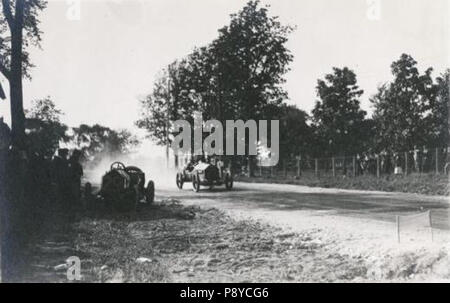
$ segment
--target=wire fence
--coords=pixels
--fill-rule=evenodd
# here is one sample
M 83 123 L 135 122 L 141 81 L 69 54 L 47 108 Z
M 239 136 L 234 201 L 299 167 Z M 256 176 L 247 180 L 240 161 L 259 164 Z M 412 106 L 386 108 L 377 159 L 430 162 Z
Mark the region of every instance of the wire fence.
M 431 211 L 421 213 L 412 215 L 396 215 L 397 239 L 398 243 L 402 242 L 406 240 L 416 239 L 419 237 L 425 240 L 428 238 L 433 242 L 433 229 L 432 216 Z
M 342 157 L 336 157 L 316 158 L 300 155 L 283 159 L 275 166 L 271 167 L 261 167 L 258 162 L 254 175 L 262 177 L 298 178 L 304 176 L 327 177 L 333 177 L 342 176 L 353 177 L 365 175 L 371 175 L 379 177 L 394 174 L 398 175 L 419 174 L 448 174 L 450 171 L 450 148 L 446 147 L 436 148 L 419 149 L 405 152 L 372 154 L 364 154 Z

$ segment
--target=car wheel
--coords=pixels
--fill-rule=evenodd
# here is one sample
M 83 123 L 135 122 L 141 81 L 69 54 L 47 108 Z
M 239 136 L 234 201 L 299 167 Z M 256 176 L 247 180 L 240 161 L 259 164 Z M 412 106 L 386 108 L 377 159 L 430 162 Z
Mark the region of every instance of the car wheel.
M 176 184 L 179 189 L 182 189 L 183 187 L 184 182 L 183 181 L 183 175 L 181 173 L 177 173 L 176 180 Z
M 193 179 L 192 183 L 194 192 L 199 192 L 200 190 L 200 180 L 198 175 L 194 176 L 193 175 Z
M 146 202 L 150 204 L 154 202 L 155 192 L 155 188 L 154 183 L 153 181 L 149 181 L 147 185 L 146 190 L 145 196 L 146 198 Z

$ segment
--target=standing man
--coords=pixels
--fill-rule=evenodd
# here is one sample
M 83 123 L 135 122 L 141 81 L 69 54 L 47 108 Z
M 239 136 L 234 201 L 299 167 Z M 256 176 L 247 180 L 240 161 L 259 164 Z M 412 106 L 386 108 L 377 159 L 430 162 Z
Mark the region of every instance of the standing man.
M 81 179 L 83 175 L 83 169 L 81 163 L 80 165 L 81 151 L 79 150 L 74 150 L 69 160 L 70 180 L 71 192 L 70 190 L 71 199 L 70 204 L 71 202 L 70 209 L 79 209 L 81 205 L 80 206 L 81 198 Z
M 12 263 L 12 255 L 9 243 L 12 241 L 10 235 L 9 213 L 8 211 L 10 207 L 9 198 L 6 191 L 7 183 L 7 167 L 6 163 L 8 158 L 8 153 L 11 140 L 11 131 L 8 125 L 4 124 L 3 118 L 0 118 L 0 252 L 1 260 L 0 264 L 1 268 L 1 273 L 0 282 L 8 282 L 11 277 L 11 272 L 10 267 Z
M 66 212 L 69 201 L 70 186 L 69 173 L 69 165 L 67 157 L 68 155 L 68 149 L 63 148 L 59 149 L 57 155 L 53 158 L 52 165 L 52 172 L 53 182 L 55 187 L 56 199 L 59 207 L 63 207 L 61 208 Z

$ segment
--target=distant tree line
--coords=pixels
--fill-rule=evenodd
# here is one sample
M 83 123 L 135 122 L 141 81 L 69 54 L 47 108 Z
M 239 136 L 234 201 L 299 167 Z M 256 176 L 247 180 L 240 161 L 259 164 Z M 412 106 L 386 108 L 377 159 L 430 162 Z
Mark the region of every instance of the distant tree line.
M 258 1 L 250 1 L 241 11 L 232 15 L 229 25 L 220 29 L 218 37 L 206 46 L 197 48 L 185 57 L 170 64 L 160 72 L 154 84 L 152 92 L 141 101 L 141 117 L 136 123 L 138 127 L 147 130 L 150 138 L 160 145 L 170 144 L 177 133 L 173 127 L 173 122 L 181 118 L 192 123 L 194 110 L 202 112 L 204 120 L 215 119 L 223 122 L 227 120 L 247 120 L 280 119 L 280 159 L 301 155 L 317 157 L 347 156 L 365 152 L 380 153 L 405 151 L 424 146 L 447 146 L 449 142 L 448 114 L 449 110 L 449 70 L 433 80 L 431 67 L 421 74 L 417 67 L 417 63 L 410 55 L 404 54 L 391 65 L 393 80 L 382 85 L 370 100 L 375 112 L 370 119 L 360 105 L 364 91 L 359 88 L 356 73 L 347 67 L 333 68 L 330 74 L 317 81 L 317 101 L 310 115 L 295 106 L 284 103 L 289 98 L 283 86 L 293 56 L 285 44 L 294 27 L 282 25 L 277 18 L 269 15 L 267 6 L 262 7 Z M 249 156 L 248 163 L 255 162 Z
M 56 108 L 55 103 L 48 97 L 43 99 L 33 100 L 31 108 L 25 111 L 26 119 L 26 147 L 30 152 L 45 158 L 51 158 L 60 146 L 67 146 L 73 149 L 81 150 L 84 161 L 99 161 L 101 157 L 107 154 L 111 156 L 116 156 L 125 154 L 130 152 L 141 143 L 139 139 L 129 131 L 125 129 L 114 130 L 108 127 L 97 124 L 91 125 L 82 124 L 76 127 L 69 127 L 61 122 L 62 111 Z

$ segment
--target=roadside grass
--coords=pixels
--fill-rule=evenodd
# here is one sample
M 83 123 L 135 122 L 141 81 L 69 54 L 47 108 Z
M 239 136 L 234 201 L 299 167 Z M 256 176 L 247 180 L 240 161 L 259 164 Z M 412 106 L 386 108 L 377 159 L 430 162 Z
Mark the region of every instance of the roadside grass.
M 413 193 L 429 195 L 433 195 L 450 196 L 450 183 L 449 177 L 445 175 L 425 174 L 412 174 L 407 176 L 399 176 L 389 175 L 378 178 L 375 176 L 369 175 L 359 176 L 355 178 L 343 176 L 332 177 L 332 176 L 317 177 L 309 175 L 298 178 L 277 176 L 275 177 L 251 177 L 239 176 L 234 179 L 237 181 L 255 183 L 267 183 L 284 184 L 301 185 L 313 187 L 348 189 L 376 191 L 395 192 Z
M 25 281 L 30 282 L 68 282 L 66 276 L 67 268 L 62 266 L 69 256 L 78 256 L 81 261 L 82 282 L 260 282 L 319 281 L 351 280 L 365 275 L 365 269 L 360 259 L 350 258 L 333 253 L 333 259 L 328 254 L 315 261 L 321 268 L 308 268 L 317 257 L 317 252 L 322 250 L 323 244 L 314 234 L 316 230 L 303 234 L 287 233 L 281 229 L 251 220 L 236 220 L 216 209 L 203 209 L 196 207 L 184 207 L 175 201 L 170 203 L 158 203 L 137 213 L 117 214 L 91 214 L 80 219 L 68 228 L 54 228 L 52 233 L 47 233 L 35 250 L 33 263 Z M 331 271 L 324 265 L 338 260 L 343 265 L 339 271 Z
M 448 254 L 437 253 L 430 258 L 428 253 L 413 254 L 415 264 L 427 260 L 426 264 L 404 271 L 399 264 L 405 264 L 406 255 L 393 255 L 388 260 L 384 251 L 371 251 L 368 256 L 341 252 L 337 240 L 329 235 L 325 237 L 323 229 L 315 228 L 295 233 L 254 220 L 237 220 L 214 208 L 185 207 L 175 200 L 167 200 L 142 209 L 138 212 L 122 213 L 92 212 L 79 217 L 71 224 L 54 225 L 43 236 L 33 251 L 34 256 L 27 278 L 22 282 L 68 282 L 64 262 L 69 256 L 78 256 L 81 261 L 81 282 L 185 282 L 189 283 L 216 282 L 337 282 L 385 280 L 425 279 L 437 268 L 447 268 Z M 449 278 L 448 269 L 438 277 Z

